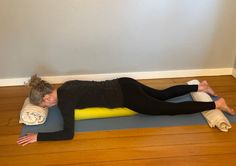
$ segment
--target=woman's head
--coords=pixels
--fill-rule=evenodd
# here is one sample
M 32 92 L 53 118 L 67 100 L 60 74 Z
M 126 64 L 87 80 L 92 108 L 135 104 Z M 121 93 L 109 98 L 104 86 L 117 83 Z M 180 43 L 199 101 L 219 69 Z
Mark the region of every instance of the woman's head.
M 56 105 L 57 101 L 57 97 L 56 90 L 53 90 L 53 86 L 49 83 L 43 80 L 39 77 L 37 75 L 33 75 L 29 81 L 28 85 L 32 88 L 31 89 L 29 95 L 29 99 L 32 104 L 44 107 L 50 107 L 54 105 Z

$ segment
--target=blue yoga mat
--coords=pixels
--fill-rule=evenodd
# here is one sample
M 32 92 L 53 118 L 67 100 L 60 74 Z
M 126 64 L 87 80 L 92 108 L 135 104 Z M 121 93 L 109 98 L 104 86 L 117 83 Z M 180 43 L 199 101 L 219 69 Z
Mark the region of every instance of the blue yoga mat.
M 125 117 L 119 117 L 103 119 L 96 119 L 76 121 L 75 124 L 75 132 L 83 132 L 103 130 L 127 129 L 132 128 L 149 128 L 167 126 L 178 126 L 185 125 L 204 124 L 208 125 L 205 119 L 200 112 L 193 114 L 187 114 L 171 116 L 158 116 L 138 114 L 133 116 Z M 45 123 L 41 125 L 31 126 L 23 125 L 21 135 L 24 135 L 31 132 L 35 133 L 40 132 L 49 132 L 58 131 L 63 129 L 63 120 L 59 108 L 55 106 L 49 109 L 49 110 L 47 119 Z M 192 97 L 189 95 L 177 97 L 167 101 L 171 102 L 176 102 L 191 101 Z M 236 122 L 236 116 L 232 116 L 225 114 L 227 118 L 228 118 L 230 122 Z M 214 101 L 217 97 L 212 97 Z

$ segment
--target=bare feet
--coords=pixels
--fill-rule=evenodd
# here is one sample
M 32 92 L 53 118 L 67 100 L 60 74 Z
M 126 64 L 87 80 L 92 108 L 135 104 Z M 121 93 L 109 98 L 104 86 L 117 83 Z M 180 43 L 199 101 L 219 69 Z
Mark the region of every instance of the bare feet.
M 209 85 L 207 81 L 205 81 L 205 80 L 201 82 L 198 87 L 198 91 L 200 91 L 208 93 L 208 94 L 216 96 L 215 92 L 213 90 Z
M 235 115 L 236 114 L 234 110 L 235 109 L 233 109 L 228 106 L 223 98 L 221 98 L 215 101 L 216 108 L 228 113 L 232 115 Z

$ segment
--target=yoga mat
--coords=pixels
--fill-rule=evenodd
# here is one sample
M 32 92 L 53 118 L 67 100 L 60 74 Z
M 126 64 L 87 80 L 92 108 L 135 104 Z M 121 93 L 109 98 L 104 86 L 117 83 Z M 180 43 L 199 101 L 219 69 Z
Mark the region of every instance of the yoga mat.
M 163 116 L 158 115 L 158 116 L 138 114 L 133 116 L 125 117 L 120 117 L 101 119 L 96 119 L 76 121 L 75 124 L 75 132 L 85 132 L 103 130 L 127 129 L 132 128 L 150 128 L 168 126 L 180 126 L 187 125 L 204 124 L 208 125 L 201 113 L 196 113 L 194 114 L 187 114 L 171 116 Z M 21 135 L 25 135 L 26 133 L 49 132 L 58 131 L 63 129 L 63 123 L 61 114 L 59 109 L 55 106 L 49 109 L 48 115 L 47 119 L 45 123 L 41 125 L 31 126 L 23 125 Z M 167 101 L 171 102 L 175 102 L 192 101 L 192 96 L 188 94 L 183 96 L 177 97 Z M 236 116 L 232 116 L 225 114 L 231 123 L 236 122 Z M 214 101 L 218 97 L 212 97 Z

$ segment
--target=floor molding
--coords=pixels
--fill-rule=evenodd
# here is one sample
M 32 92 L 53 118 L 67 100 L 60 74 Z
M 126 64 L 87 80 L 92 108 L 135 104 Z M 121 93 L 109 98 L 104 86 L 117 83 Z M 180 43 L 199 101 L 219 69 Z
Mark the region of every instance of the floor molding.
M 229 68 L 218 68 L 216 69 L 201 69 L 181 70 L 157 71 L 139 72 L 114 73 L 102 74 L 98 74 L 78 75 L 74 75 L 54 76 L 47 76 L 41 77 L 44 79 L 48 81 L 53 84 L 62 83 L 66 81 L 75 79 L 82 80 L 94 80 L 98 81 L 102 80 L 111 79 L 122 77 L 129 77 L 137 79 L 149 79 L 170 78 L 190 77 L 203 76 L 209 76 L 230 75 L 234 75 L 236 78 L 236 74 L 235 69 Z M 15 86 L 24 85 L 29 79 L 29 77 L 23 77 L 21 78 L 0 79 L 0 86 Z

